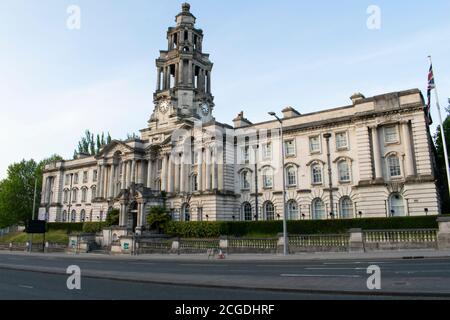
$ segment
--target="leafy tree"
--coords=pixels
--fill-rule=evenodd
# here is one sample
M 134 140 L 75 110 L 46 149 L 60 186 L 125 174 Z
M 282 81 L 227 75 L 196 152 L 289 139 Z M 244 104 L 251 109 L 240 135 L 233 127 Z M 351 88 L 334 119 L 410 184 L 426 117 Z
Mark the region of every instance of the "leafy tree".
M 43 167 L 52 162 L 62 160 L 59 155 L 54 155 L 37 163 L 33 160 L 28 161 L 24 160 L 19 163 L 12 164 L 8 167 L 7 178 L 0 182 L 0 227 L 3 227 L 15 224 L 23 224 L 32 217 L 34 192 L 34 188 L 35 182 L 37 182 L 35 207 L 37 211 L 41 198 Z
M 77 149 L 74 152 L 74 158 L 76 158 L 79 154 L 96 155 L 100 152 L 101 148 L 110 143 L 111 143 L 112 139 L 109 131 L 105 139 L 105 133 L 95 135 L 88 130 L 85 131 L 85 136 L 81 138 L 81 139 L 78 143 Z
M 106 222 L 106 226 L 109 227 L 113 226 L 117 226 L 119 225 L 120 211 L 117 209 L 112 209 L 107 215 Z
M 164 233 L 164 232 L 167 228 L 168 223 L 171 221 L 171 216 L 166 212 L 166 208 L 163 206 L 156 206 L 151 208 L 149 215 L 147 217 L 147 221 L 149 229 L 153 231 L 157 231 L 159 233 Z
M 445 214 L 450 212 L 450 198 L 447 179 L 446 170 L 445 157 L 444 153 L 442 137 L 441 132 L 441 128 L 442 127 L 438 126 L 435 133 L 434 137 L 436 148 L 436 164 L 438 168 L 438 172 L 437 177 L 438 183 L 440 190 L 442 202 L 442 210 Z M 450 150 L 450 116 L 449 114 L 443 123 L 444 133 L 446 140 L 447 150 Z
M 139 139 L 139 136 L 135 133 L 127 133 L 127 137 L 126 140 L 130 140 Z

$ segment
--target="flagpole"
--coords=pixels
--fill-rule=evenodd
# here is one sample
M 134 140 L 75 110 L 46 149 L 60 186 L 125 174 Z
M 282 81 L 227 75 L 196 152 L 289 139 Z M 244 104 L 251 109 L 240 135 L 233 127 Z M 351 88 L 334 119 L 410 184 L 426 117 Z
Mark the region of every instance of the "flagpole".
M 450 193 L 450 168 L 448 154 L 446 141 L 441 112 L 441 111 L 438 94 L 436 82 L 436 78 L 435 81 L 434 92 L 435 90 L 436 103 L 438 111 L 439 118 L 440 124 L 440 128 L 443 146 L 446 167 L 447 179 L 449 190 L 449 195 Z M 431 67 L 433 64 L 431 55 L 428 57 L 430 61 Z M 433 71 L 433 76 L 434 74 L 434 69 Z

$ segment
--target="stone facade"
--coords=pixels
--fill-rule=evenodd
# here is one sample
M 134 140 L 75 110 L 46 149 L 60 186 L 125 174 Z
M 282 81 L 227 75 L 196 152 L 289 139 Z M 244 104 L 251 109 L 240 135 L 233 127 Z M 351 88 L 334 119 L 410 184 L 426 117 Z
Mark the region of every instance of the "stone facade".
M 213 117 L 214 101 L 211 91 L 211 76 L 213 65 L 202 49 L 203 31 L 194 27 L 196 18 L 192 15 L 188 4 L 183 4 L 182 12 L 176 16 L 176 26 L 167 30 L 168 50 L 161 52 L 157 61 L 157 83 L 154 97 L 155 109 L 145 129 L 141 130 L 141 138 L 125 141 L 114 141 L 104 147 L 97 156 L 80 156 L 76 160 L 58 162 L 45 167 L 40 218 L 52 221 L 103 221 L 111 208 L 121 209 L 120 225 L 140 232 L 145 225 L 145 218 L 151 207 L 165 202 L 174 219 L 199 221 L 234 220 L 276 220 L 283 218 L 283 170 L 287 189 L 286 211 L 289 219 L 320 219 L 438 214 L 440 210 L 432 153 L 432 143 L 424 112 L 424 98 L 418 89 L 385 94 L 368 98 L 360 94 L 353 95 L 349 106 L 303 115 L 290 106 L 282 110 L 285 167 L 282 171 L 280 123 L 275 121 L 253 124 L 240 113 L 231 126 L 217 122 Z

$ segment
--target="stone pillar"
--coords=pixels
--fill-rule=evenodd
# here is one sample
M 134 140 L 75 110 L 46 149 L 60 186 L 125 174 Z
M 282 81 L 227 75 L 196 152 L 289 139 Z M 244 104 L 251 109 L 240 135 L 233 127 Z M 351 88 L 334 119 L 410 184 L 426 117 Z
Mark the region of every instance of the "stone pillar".
M 203 150 L 202 150 L 198 151 L 198 189 L 199 191 L 203 191 Z
M 218 189 L 218 185 L 217 168 L 217 150 L 215 149 L 213 150 L 212 167 L 212 188 L 213 190 L 217 190 Z
M 375 179 L 378 180 L 383 179 L 382 168 L 381 159 L 380 144 L 378 134 L 378 130 L 377 126 L 374 126 L 370 129 L 372 129 L 372 134 L 373 150 L 375 169 Z
M 110 165 L 109 186 L 108 198 L 109 197 L 114 197 L 114 165 Z
M 144 218 L 145 220 L 144 213 L 144 207 L 143 203 L 139 202 L 138 201 L 137 208 L 137 220 L 136 233 L 141 236 L 144 225 Z
M 147 173 L 147 188 L 152 188 L 153 183 L 152 182 L 153 178 L 152 173 L 152 160 L 150 159 L 148 160 Z
M 125 187 L 129 188 L 131 184 L 131 162 L 129 159 L 127 162 L 127 186 Z
M 162 158 L 163 156 L 162 161 L 161 178 L 161 191 L 166 191 L 167 189 L 167 183 L 166 185 L 167 179 L 166 173 L 167 167 L 167 155 L 163 153 Z
M 349 232 L 350 236 L 349 241 L 349 252 L 365 252 L 363 238 L 363 233 L 362 229 L 350 229 Z
M 131 165 L 131 181 L 130 179 L 131 184 L 134 184 L 136 181 L 136 160 L 132 160 Z
M 123 203 L 121 203 L 120 210 L 120 216 L 119 221 L 120 227 L 126 227 L 127 225 L 127 206 Z
M 207 148 L 206 151 L 206 167 L 205 171 L 206 177 L 206 184 L 205 189 L 206 191 L 210 191 L 211 189 L 211 150 Z
M 98 196 L 99 198 L 103 198 L 103 184 L 104 168 L 104 164 L 100 165 L 100 170 L 98 180 L 98 186 L 99 186 L 97 190 L 98 190 Z
M 122 170 L 121 185 L 121 189 L 125 189 L 126 187 L 126 163 L 124 162 L 122 162 L 121 167 L 122 165 Z
M 157 78 L 156 91 L 157 91 L 161 90 L 160 86 L 161 80 L 161 68 L 157 67 Z
M 211 71 L 208 71 L 207 74 L 208 78 L 207 76 L 207 93 L 211 93 Z
M 180 193 L 184 193 L 186 191 L 185 188 L 185 154 L 183 153 L 180 160 Z
M 409 122 L 404 122 L 403 124 L 402 122 L 404 148 L 405 152 L 405 169 L 406 177 L 411 177 L 415 175 L 414 164 L 414 155 L 412 149 L 412 144 L 410 132 L 409 127 Z
M 450 248 L 450 217 L 439 217 L 437 220 L 439 228 L 439 230 L 437 236 L 438 249 L 441 250 L 449 250 Z
M 174 172 L 174 190 L 175 192 L 179 192 L 180 190 L 180 158 L 178 154 L 175 156 L 175 160 L 174 167 L 175 165 Z
M 179 84 L 183 85 L 184 83 L 184 60 L 180 60 L 179 65 Z
M 168 172 L 167 176 L 168 180 L 167 188 L 167 192 L 172 193 L 174 192 L 174 167 L 173 158 L 172 154 L 169 155 L 168 166 Z
M 188 75 L 188 85 L 193 85 L 194 72 L 193 70 L 194 66 L 193 65 L 192 60 L 189 60 Z
M 175 69 L 174 84 L 175 86 L 179 84 L 179 63 L 176 63 L 175 65 Z

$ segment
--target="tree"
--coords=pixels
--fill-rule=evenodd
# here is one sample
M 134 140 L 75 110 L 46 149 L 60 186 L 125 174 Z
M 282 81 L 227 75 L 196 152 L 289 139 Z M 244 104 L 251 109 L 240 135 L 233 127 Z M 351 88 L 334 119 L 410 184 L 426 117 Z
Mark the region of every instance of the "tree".
M 132 140 L 139 139 L 139 136 L 135 133 L 127 133 L 127 137 L 126 140 Z
M 81 138 L 82 139 L 78 142 L 78 146 L 74 153 L 74 159 L 80 154 L 85 154 L 93 156 L 98 154 L 103 147 L 108 144 L 111 143 L 112 139 L 110 133 L 108 132 L 105 140 L 105 133 L 97 134 L 96 136 L 88 130 L 85 131 L 85 136 Z
M 166 208 L 163 206 L 156 206 L 151 208 L 149 215 L 147 216 L 147 220 L 148 226 L 151 231 L 156 231 L 159 233 L 164 233 L 167 227 L 167 225 L 171 220 L 171 216 L 166 212 Z
M 44 166 L 52 162 L 62 160 L 59 155 L 54 155 L 37 163 L 33 160 L 26 161 L 26 160 L 10 165 L 7 172 L 7 178 L 0 182 L 0 227 L 3 227 L 15 224 L 23 224 L 32 217 L 35 180 L 37 183 L 35 208 L 38 208 L 40 203 L 42 186 L 42 178 Z
M 120 211 L 117 209 L 112 209 L 112 210 L 108 212 L 106 220 L 106 226 L 109 227 L 113 226 L 117 226 L 119 225 Z
M 445 159 L 442 137 L 441 132 L 441 127 L 438 125 L 434 138 L 436 149 L 436 163 L 438 172 L 437 175 L 438 184 L 440 191 L 442 202 L 442 212 L 446 213 L 450 212 L 450 198 L 447 179 Z M 450 150 L 450 115 L 448 115 L 443 124 L 444 133 L 446 140 L 447 150 Z

